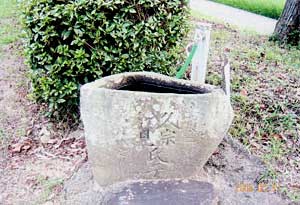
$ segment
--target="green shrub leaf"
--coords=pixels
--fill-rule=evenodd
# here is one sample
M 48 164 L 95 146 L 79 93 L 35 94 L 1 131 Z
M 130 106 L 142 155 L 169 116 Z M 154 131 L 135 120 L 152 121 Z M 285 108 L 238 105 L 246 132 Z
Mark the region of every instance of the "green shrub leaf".
M 188 31 L 188 0 L 114 0 L 110 1 L 72 0 L 29 0 L 24 2 L 23 13 L 24 25 L 27 32 L 27 42 L 26 53 L 31 71 L 31 76 L 34 94 L 38 102 L 48 103 L 50 114 L 59 111 L 63 115 L 72 108 L 74 112 L 78 112 L 79 94 L 79 89 L 81 85 L 99 78 L 116 73 L 132 71 L 153 71 L 173 76 L 182 60 L 183 48 L 183 40 Z

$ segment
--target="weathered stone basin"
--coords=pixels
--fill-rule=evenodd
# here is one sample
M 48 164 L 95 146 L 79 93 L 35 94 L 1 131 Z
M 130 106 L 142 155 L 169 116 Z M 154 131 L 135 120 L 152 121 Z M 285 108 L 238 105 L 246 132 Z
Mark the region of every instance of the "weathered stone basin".
M 158 74 L 146 72 L 137 72 L 113 75 L 84 85 L 81 89 L 81 114 L 84 126 L 89 158 L 91 162 L 95 179 L 99 184 L 104 186 L 131 179 L 155 179 L 182 178 L 191 176 L 201 168 L 215 150 L 225 135 L 232 121 L 233 113 L 229 98 L 221 88 L 209 85 L 205 85 L 190 81 L 180 80 Z

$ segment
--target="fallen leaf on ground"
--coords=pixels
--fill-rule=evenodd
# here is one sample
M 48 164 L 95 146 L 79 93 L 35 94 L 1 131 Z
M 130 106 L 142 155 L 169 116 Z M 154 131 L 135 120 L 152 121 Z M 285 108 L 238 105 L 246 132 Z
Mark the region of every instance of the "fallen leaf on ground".
M 27 151 L 32 148 L 32 141 L 30 139 L 26 138 L 27 139 L 24 139 L 14 144 L 9 146 L 10 151 L 12 154 L 21 153 L 23 151 Z
M 242 89 L 240 92 L 241 95 L 243 96 L 247 96 L 248 94 L 247 90 L 246 89 Z

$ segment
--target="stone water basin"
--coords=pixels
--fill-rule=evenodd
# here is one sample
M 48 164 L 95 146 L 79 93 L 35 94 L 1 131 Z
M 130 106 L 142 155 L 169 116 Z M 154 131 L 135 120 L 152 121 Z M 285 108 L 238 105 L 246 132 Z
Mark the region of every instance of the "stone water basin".
M 81 87 L 80 109 L 85 131 L 89 159 L 91 163 L 94 176 L 99 185 L 105 186 L 128 180 L 145 179 L 166 179 L 185 178 L 191 176 L 201 169 L 220 143 L 231 125 L 233 113 L 229 98 L 221 88 L 215 86 L 177 79 L 163 75 L 149 72 L 135 72 L 114 75 L 86 84 Z

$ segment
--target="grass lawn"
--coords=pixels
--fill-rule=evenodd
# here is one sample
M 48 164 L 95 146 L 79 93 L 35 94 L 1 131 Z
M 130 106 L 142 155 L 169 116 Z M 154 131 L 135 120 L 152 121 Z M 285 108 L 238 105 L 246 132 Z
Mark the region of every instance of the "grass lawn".
M 11 17 L 15 11 L 16 4 L 16 0 L 0 0 L 0 18 L 2 18 Z
M 272 18 L 277 19 L 279 18 L 284 7 L 285 1 L 287 0 L 211 0 L 213 1 L 231 6 L 245 10 L 255 13 Z
M 6 45 L 15 41 L 19 38 L 20 34 L 20 26 L 16 18 L 16 13 L 17 1 L 15 0 L 0 0 L 0 49 L 2 45 Z M 0 52 L 1 54 L 1 49 Z

